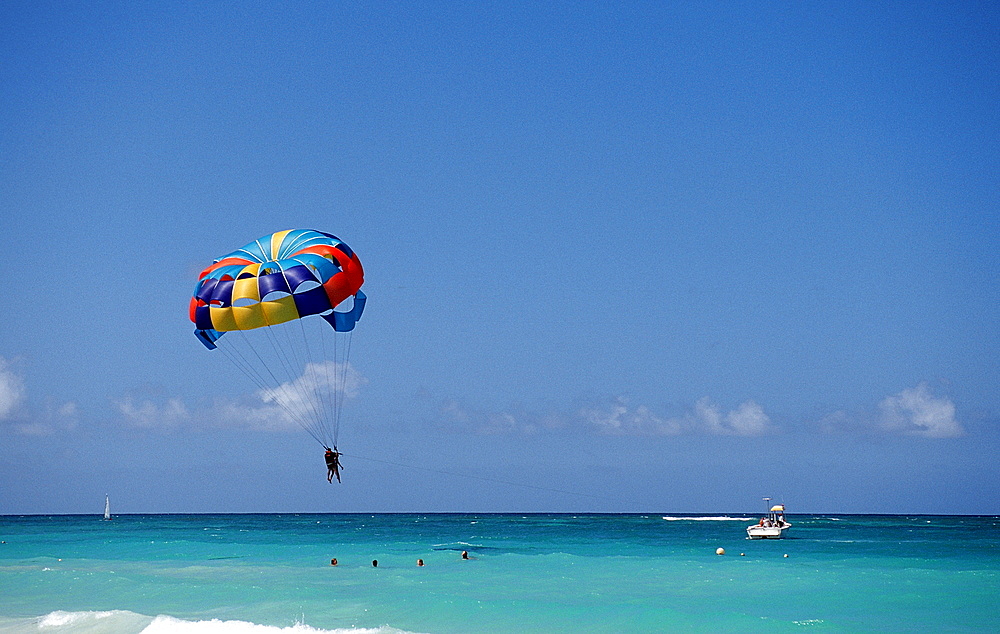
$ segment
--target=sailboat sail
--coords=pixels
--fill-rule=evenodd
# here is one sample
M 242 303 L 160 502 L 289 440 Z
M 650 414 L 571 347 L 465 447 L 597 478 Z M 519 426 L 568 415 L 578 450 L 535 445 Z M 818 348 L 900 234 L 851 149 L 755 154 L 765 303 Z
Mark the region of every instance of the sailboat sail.
M 106 502 L 104 512 L 104 520 L 109 520 L 111 519 L 110 510 L 110 504 L 109 497 L 110 496 L 106 495 Z

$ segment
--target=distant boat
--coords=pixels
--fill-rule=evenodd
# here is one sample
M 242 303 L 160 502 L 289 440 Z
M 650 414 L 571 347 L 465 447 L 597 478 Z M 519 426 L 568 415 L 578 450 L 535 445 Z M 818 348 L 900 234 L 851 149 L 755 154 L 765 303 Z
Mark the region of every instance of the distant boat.
M 746 528 L 749 539 L 779 539 L 783 537 L 783 533 L 791 527 L 791 524 L 786 521 L 784 515 L 785 509 L 783 504 L 777 504 L 770 507 L 758 524 L 752 525 Z M 766 508 L 771 500 L 768 496 L 763 498 Z
M 111 520 L 109 495 L 106 495 L 106 500 L 103 518 L 105 520 Z

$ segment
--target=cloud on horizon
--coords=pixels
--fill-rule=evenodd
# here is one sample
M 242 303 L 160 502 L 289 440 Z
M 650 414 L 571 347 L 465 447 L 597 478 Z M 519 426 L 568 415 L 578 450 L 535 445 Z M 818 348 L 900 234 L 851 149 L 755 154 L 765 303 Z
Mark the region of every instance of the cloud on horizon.
M 40 414 L 18 424 L 14 427 L 18 433 L 29 436 L 47 436 L 73 429 L 78 425 L 79 415 L 79 408 L 75 402 L 67 402 L 59 405 L 47 403 Z
M 601 434 L 612 435 L 623 435 L 658 436 L 677 435 L 683 433 L 684 427 L 679 419 L 669 419 L 655 415 L 648 407 L 641 405 L 630 408 L 626 399 L 618 396 L 610 405 L 585 407 L 579 411 L 579 417 L 591 428 Z
M 704 397 L 695 404 L 695 417 L 697 422 L 710 433 L 718 435 L 757 436 L 775 431 L 769 418 L 761 406 L 752 400 L 744 402 L 735 409 L 723 416 L 719 407 L 711 403 L 708 397 Z
M 653 435 L 660 436 L 688 434 L 700 434 L 742 436 L 758 436 L 776 431 L 764 409 L 752 400 L 744 402 L 735 409 L 723 414 L 721 408 L 706 396 L 696 402 L 693 410 L 680 416 L 664 417 L 656 415 L 646 405 L 629 408 L 625 399 L 619 397 L 612 405 L 584 408 L 580 413 L 583 420 L 601 434 L 622 435 Z
M 114 406 L 122 416 L 125 422 L 132 427 L 148 429 L 171 429 L 183 426 L 192 421 L 192 416 L 183 402 L 180 398 L 169 398 L 162 404 L 157 404 L 148 398 L 138 402 L 131 396 L 127 396 L 114 402 Z
M 454 399 L 447 399 L 437 412 L 437 421 L 446 428 L 455 428 L 479 434 L 530 434 L 573 429 L 591 431 L 601 435 L 630 436 L 674 436 L 686 434 L 699 434 L 741 436 L 757 436 L 777 431 L 762 407 L 753 401 L 746 401 L 735 409 L 725 413 L 707 397 L 700 399 L 691 411 L 679 416 L 663 416 L 644 405 L 632 406 L 625 397 L 616 397 L 609 402 L 587 405 L 570 414 L 549 413 L 541 415 L 526 411 L 507 411 L 485 412 L 467 408 Z
M 445 427 L 483 434 L 532 434 L 550 431 L 584 429 L 603 435 L 626 436 L 659 436 L 702 435 L 753 437 L 780 432 L 762 406 L 753 400 L 748 400 L 726 412 L 708 397 L 699 398 L 690 411 L 674 416 L 661 415 L 645 405 L 633 405 L 623 396 L 587 405 L 569 414 L 539 414 L 523 410 L 479 411 L 465 406 L 455 399 L 448 399 L 437 412 L 437 420 Z M 826 433 L 870 434 L 876 431 L 933 438 L 950 438 L 964 435 L 965 431 L 955 416 L 955 407 L 949 398 L 934 396 L 925 382 L 916 387 L 885 398 L 878 405 L 878 411 L 854 415 L 841 409 L 825 416 L 818 422 L 819 430 Z
M 0 357 L 0 422 L 4 422 L 16 433 L 28 436 L 48 436 L 76 427 L 78 420 L 78 405 L 74 402 L 56 404 L 47 398 L 38 408 L 31 408 L 27 403 L 27 387 L 23 377 L 16 373 L 7 359 Z
M 542 431 L 562 428 L 566 426 L 564 421 L 561 417 L 554 415 L 541 416 L 521 411 L 514 412 L 510 411 L 486 412 L 467 408 L 455 399 L 447 399 L 438 409 L 434 426 L 449 429 L 459 429 L 485 435 L 518 434 L 533 435 Z
M 956 418 L 956 409 L 954 403 L 946 397 L 935 397 L 925 381 L 915 387 L 884 398 L 874 408 L 861 412 L 836 411 L 822 417 L 818 422 L 819 429 L 825 433 L 856 434 L 863 435 L 875 433 L 916 436 L 927 438 L 954 438 L 965 434 L 964 428 Z
M 219 398 L 193 411 L 178 397 L 156 400 L 148 398 L 140 399 L 128 395 L 113 402 L 113 406 L 125 424 L 142 429 L 158 429 L 168 431 L 183 428 L 231 428 L 273 432 L 302 431 L 302 421 L 308 424 L 317 418 L 333 418 L 333 410 L 341 399 L 355 398 L 368 380 L 349 365 L 326 362 L 319 364 L 307 364 L 303 374 L 293 381 L 271 388 L 259 390 L 241 400 Z
M 23 378 L 14 372 L 9 361 L 0 356 L 0 421 L 9 419 L 25 399 L 26 389 Z
M 878 404 L 881 415 L 879 423 L 882 428 L 889 431 L 932 438 L 951 438 L 964 435 L 964 429 L 955 417 L 955 407 L 951 400 L 945 397 L 936 397 L 932 395 L 927 383 L 921 383 L 913 389 L 906 389 L 895 395 L 887 397 Z

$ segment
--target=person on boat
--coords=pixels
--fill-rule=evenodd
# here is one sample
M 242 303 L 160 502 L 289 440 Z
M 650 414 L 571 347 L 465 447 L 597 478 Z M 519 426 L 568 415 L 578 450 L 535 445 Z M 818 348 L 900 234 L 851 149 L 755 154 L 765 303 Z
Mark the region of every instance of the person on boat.
M 328 469 L 328 482 L 332 482 L 333 477 L 336 476 L 339 484 L 341 480 L 339 471 L 342 467 L 339 461 L 340 454 L 334 447 L 333 449 L 326 447 L 325 459 Z

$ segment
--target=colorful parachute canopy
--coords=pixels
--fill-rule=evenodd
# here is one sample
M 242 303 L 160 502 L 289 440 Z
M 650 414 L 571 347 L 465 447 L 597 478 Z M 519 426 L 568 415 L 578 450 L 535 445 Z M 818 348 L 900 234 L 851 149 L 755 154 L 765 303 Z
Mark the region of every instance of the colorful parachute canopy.
M 210 349 L 216 349 L 215 342 L 227 331 L 248 330 L 275 325 L 311 315 L 321 315 L 336 331 L 345 332 L 352 330 L 363 312 L 366 297 L 360 290 L 364 276 L 362 265 L 356 254 L 335 236 L 314 230 L 285 230 L 263 237 L 216 260 L 202 272 L 190 302 L 189 317 L 196 325 L 195 335 Z M 353 306 L 344 313 L 334 309 L 353 295 Z

